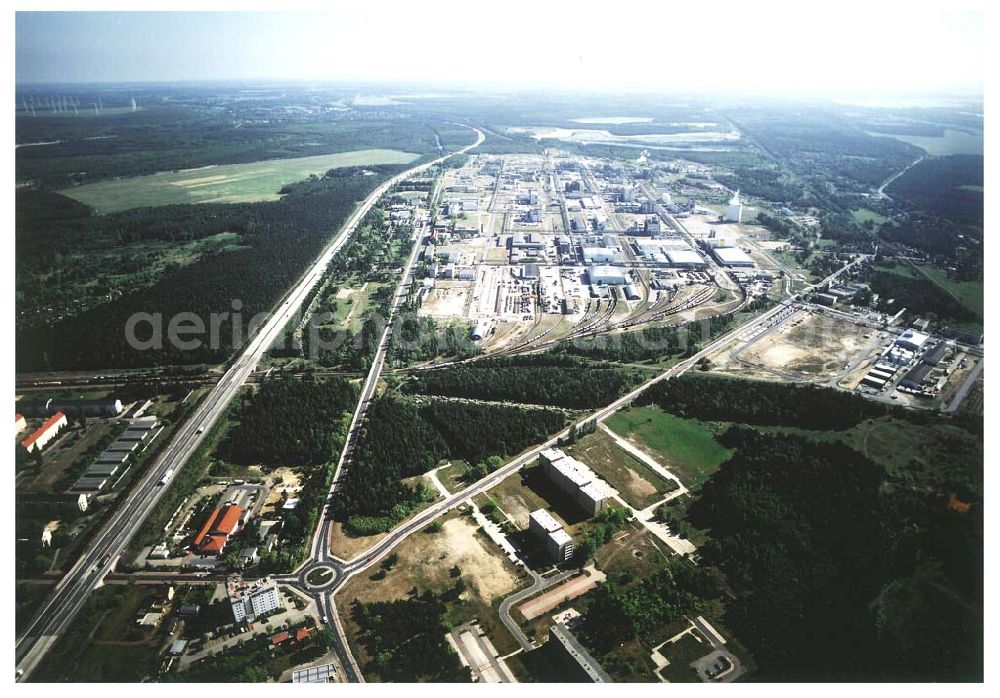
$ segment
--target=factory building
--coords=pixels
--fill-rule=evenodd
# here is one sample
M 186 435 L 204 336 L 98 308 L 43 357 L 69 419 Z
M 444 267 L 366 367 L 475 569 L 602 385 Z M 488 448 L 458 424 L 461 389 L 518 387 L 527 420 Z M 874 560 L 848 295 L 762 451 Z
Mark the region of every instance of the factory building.
M 552 481 L 565 493 L 571 497 L 593 517 L 608 507 L 609 500 L 616 493 L 583 463 L 573 457 L 567 456 L 559 449 L 546 449 L 540 454 L 539 459 L 546 475 Z
M 839 299 L 838 296 L 828 293 L 817 293 L 815 296 L 815 303 L 829 307 L 834 307 Z
M 725 221 L 730 222 L 741 223 L 743 212 L 743 205 L 740 200 L 739 191 L 737 191 L 729 202 L 725 217 Z
M 903 388 L 916 392 L 925 392 L 928 379 L 932 367 L 926 364 L 921 363 L 908 372 L 899 383 L 899 387 Z
M 950 356 L 951 352 L 951 348 L 947 342 L 939 342 L 928 350 L 922 360 L 926 364 L 935 367 L 944 362 L 946 358 Z
M 661 223 L 659 217 L 648 217 L 644 223 L 644 232 L 652 237 L 659 235 L 663 232 Z
M 560 563 L 572 558 L 574 549 L 572 539 L 550 513 L 543 509 L 539 509 L 529 514 L 529 529 L 543 544 L 547 553 L 555 562 Z
M 587 270 L 589 280 L 592 285 L 622 285 L 626 283 L 625 271 L 619 268 L 603 265 L 590 265 Z
M 516 234 L 511 237 L 511 246 L 514 249 L 529 250 L 542 250 L 546 246 L 544 241 L 541 237 L 530 233 L 526 235 Z
M 913 352 L 919 351 L 925 345 L 929 338 L 928 335 L 908 328 L 895 342 L 895 345 Z
M 521 265 L 521 278 L 528 280 L 538 280 L 540 273 L 539 265 L 536 263 L 529 263 Z
M 62 429 L 68 425 L 68 421 L 65 415 L 61 412 L 57 412 L 50 417 L 35 431 L 20 443 L 29 452 L 43 449 Z
M 639 300 L 640 295 L 633 284 L 626 284 L 623 289 L 623 292 L 627 300 Z
M 232 608 L 235 621 L 239 623 L 245 621 L 252 622 L 262 616 L 282 608 L 278 591 L 277 584 L 269 577 L 249 581 L 245 581 L 240 575 L 231 575 L 227 581 L 227 592 Z
M 729 267 L 750 268 L 754 266 L 753 260 L 743 250 L 738 247 L 716 247 L 711 251 L 721 265 Z
M 695 251 L 691 249 L 670 249 L 666 251 L 667 260 L 670 266 L 681 268 L 696 268 L 706 266 L 706 261 Z

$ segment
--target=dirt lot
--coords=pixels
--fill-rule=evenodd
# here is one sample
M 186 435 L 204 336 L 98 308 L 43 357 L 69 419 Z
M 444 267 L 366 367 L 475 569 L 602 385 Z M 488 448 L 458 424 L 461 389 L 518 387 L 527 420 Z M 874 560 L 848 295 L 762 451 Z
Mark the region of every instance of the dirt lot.
M 517 585 L 517 578 L 512 568 L 500 554 L 487 548 L 488 544 L 477 535 L 477 525 L 463 516 L 456 516 L 446 520 L 440 533 L 415 533 L 397 548 L 399 560 L 381 581 L 369 579 L 373 572 L 366 572 L 352 580 L 343 594 L 344 598 L 357 598 L 365 602 L 402 599 L 406 598 L 413 587 L 441 592 L 453 586 L 455 582 L 451 571 L 456 565 L 461 571 L 461 576 L 474 593 L 488 604 L 495 599 L 509 594 Z
M 831 378 L 844 372 L 846 366 L 852 366 L 868 355 L 877 345 L 878 333 L 872 329 L 818 313 L 808 313 L 797 316 L 744 349 L 740 355 L 743 359 L 766 369 L 796 373 L 814 379 Z
M 343 523 L 335 522 L 330 535 L 331 552 L 342 559 L 350 560 L 369 549 L 383 539 L 388 534 L 380 534 L 369 536 L 356 536 L 345 532 Z

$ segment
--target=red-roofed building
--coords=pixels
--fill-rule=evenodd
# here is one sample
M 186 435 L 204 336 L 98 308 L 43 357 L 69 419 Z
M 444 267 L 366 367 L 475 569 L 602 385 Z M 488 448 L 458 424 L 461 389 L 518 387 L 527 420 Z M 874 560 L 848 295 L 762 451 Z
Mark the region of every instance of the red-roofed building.
M 18 434 L 26 428 L 26 421 L 23 415 L 16 413 L 15 416 L 15 433 Z
M 22 446 L 29 452 L 36 450 L 40 450 L 58 434 L 61 429 L 67 426 L 68 420 L 62 412 L 58 412 L 46 420 L 39 429 L 34 432 L 22 442 Z
M 305 639 L 309 637 L 310 632 L 308 628 L 304 627 L 300 627 L 296 632 L 295 637 L 295 641 L 300 642 Z
M 204 553 L 218 554 L 222 552 L 230 536 L 237 531 L 242 520 L 244 509 L 234 504 L 227 504 L 222 507 L 216 508 L 205 522 L 194 540 L 194 545 Z
M 271 637 L 271 643 L 276 646 L 281 644 L 285 642 L 289 639 L 290 635 L 287 631 L 283 631 Z

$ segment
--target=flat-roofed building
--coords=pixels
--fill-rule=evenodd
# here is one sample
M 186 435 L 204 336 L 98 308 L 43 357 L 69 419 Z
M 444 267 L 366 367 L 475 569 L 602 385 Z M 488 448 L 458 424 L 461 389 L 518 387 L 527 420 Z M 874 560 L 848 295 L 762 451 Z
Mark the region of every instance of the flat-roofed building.
M 554 519 L 549 512 L 543 509 L 539 509 L 529 514 L 529 529 L 543 544 L 548 555 L 557 562 L 563 562 L 572 558 L 574 549 L 572 539 L 559 522 Z
M 729 267 L 748 268 L 755 266 L 752 258 L 748 255 L 739 247 L 723 247 L 719 246 L 712 249 L 713 254 L 721 265 Z
M 583 674 L 591 681 L 595 683 L 611 683 L 612 679 L 601 666 L 579 642 L 566 625 L 562 623 L 557 623 L 550 628 L 550 637 L 549 642 L 554 642 L 556 647 L 560 648 L 563 653 L 579 666 Z
M 241 622 L 245 620 L 252 622 L 258 618 L 281 608 L 280 599 L 276 582 L 269 577 L 246 581 L 239 575 L 231 575 L 227 581 L 227 592 L 236 622 Z
M 896 345 L 903 348 L 914 352 L 918 351 L 926 344 L 929 339 L 929 335 L 908 328 L 895 342 Z
M 616 267 L 600 265 L 590 265 L 587 271 L 590 283 L 594 285 L 622 285 L 627 282 L 624 270 Z
M 115 474 L 120 469 L 121 465 L 116 463 L 94 463 L 86 470 L 86 476 L 102 476 L 109 477 Z
M 594 474 L 589 467 L 575 458 L 568 456 L 559 449 L 548 449 L 541 453 L 539 458 L 546 476 L 592 516 L 606 509 L 609 501 L 616 493 L 612 488 Z
M 127 460 L 131 453 L 118 451 L 118 452 L 105 451 L 98 456 L 95 463 L 104 463 L 121 465 Z
M 696 251 L 689 249 L 669 249 L 665 251 L 668 262 L 671 266 L 685 268 L 704 267 L 707 263 Z
M 109 452 L 121 452 L 132 453 L 138 446 L 138 442 L 132 441 L 126 441 L 119 439 L 110 445 L 106 450 Z

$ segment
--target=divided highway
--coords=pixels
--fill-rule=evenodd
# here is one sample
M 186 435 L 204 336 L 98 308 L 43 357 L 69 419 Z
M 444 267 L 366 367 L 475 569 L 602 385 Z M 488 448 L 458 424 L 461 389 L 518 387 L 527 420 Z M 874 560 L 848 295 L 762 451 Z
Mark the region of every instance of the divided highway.
M 400 182 L 432 167 L 457 154 L 465 153 L 483 142 L 485 135 L 478 129 L 473 129 L 477 135 L 475 143 L 394 176 L 371 192 L 342 227 L 340 232 L 272 313 L 247 346 L 185 423 L 180 426 L 164 450 L 139 479 L 129 497 L 120 503 L 108 522 L 99 531 L 74 565 L 57 585 L 38 613 L 16 641 L 17 681 L 26 680 L 49 648 L 65 630 L 82 607 L 89 593 L 112 568 L 116 560 L 167 488 L 158 484 L 168 470 L 177 472 L 203 441 L 206 432 L 213 426 L 250 375 L 266 350 L 280 335 L 287 322 L 296 314 L 311 291 L 323 276 L 330 261 L 346 243 L 366 214 L 385 193 Z

